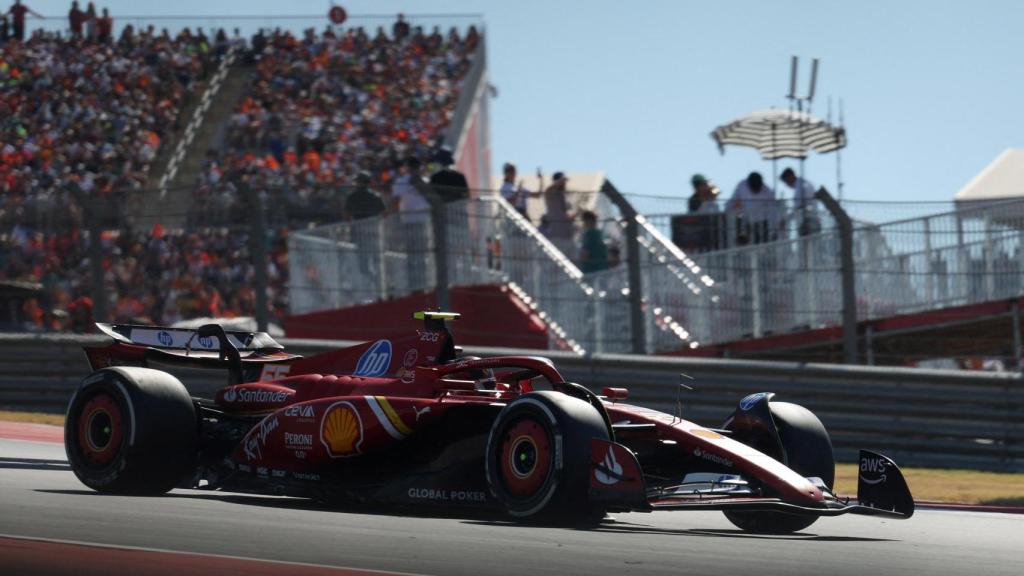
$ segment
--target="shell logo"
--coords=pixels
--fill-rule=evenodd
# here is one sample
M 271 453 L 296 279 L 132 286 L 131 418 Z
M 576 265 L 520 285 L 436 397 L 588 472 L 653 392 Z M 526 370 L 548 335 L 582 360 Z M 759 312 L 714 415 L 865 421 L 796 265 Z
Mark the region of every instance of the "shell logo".
M 363 438 L 363 426 L 357 410 L 350 402 L 342 401 L 331 405 L 325 413 L 321 426 L 321 440 L 331 458 L 341 458 L 353 456 L 360 453 L 360 448 Z

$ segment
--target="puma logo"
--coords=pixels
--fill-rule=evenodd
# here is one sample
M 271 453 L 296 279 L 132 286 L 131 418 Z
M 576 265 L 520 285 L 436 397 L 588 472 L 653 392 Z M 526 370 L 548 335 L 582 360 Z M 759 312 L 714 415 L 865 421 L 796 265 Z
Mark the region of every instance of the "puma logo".
M 422 410 L 414 406 L 413 407 L 415 414 L 417 423 L 418 421 L 420 416 L 423 414 L 430 412 L 431 408 L 430 406 L 425 406 Z

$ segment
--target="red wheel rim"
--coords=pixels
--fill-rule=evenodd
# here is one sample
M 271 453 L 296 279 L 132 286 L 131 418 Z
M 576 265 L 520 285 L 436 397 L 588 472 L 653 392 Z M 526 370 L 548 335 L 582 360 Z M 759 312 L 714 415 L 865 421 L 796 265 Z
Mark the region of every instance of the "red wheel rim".
M 114 458 L 120 446 L 123 433 L 122 418 L 121 411 L 114 399 L 106 394 L 99 394 L 88 401 L 82 409 L 78 423 L 78 443 L 82 454 L 89 463 L 95 465 L 106 465 Z
M 522 420 L 505 430 L 500 453 L 502 477 L 506 488 L 513 496 L 528 497 L 534 495 L 541 487 L 547 478 L 552 466 L 551 447 L 546 429 L 535 420 Z

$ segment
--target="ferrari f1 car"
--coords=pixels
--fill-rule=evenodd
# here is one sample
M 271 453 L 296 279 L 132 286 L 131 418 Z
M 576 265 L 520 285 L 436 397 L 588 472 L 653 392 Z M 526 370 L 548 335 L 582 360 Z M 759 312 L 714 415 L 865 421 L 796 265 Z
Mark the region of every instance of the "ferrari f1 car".
M 85 350 L 94 372 L 85 378 L 69 404 L 65 433 L 66 451 L 73 471 L 84 484 L 102 493 L 159 494 L 177 487 L 215 489 L 378 504 L 489 508 L 518 518 L 595 519 L 614 511 L 720 510 L 738 527 L 752 532 L 787 533 L 804 529 L 820 517 L 852 513 L 909 519 L 915 505 L 898 467 L 884 455 L 861 450 L 857 500 L 835 494 L 833 448 L 825 428 L 811 412 L 795 404 L 774 401 L 770 392 L 744 397 L 720 429 L 706 428 L 672 415 L 624 403 L 626 388 L 605 388 L 602 395 L 565 380 L 549 359 L 531 356 L 478 358 L 461 355 L 446 324 L 456 313 L 417 313 L 425 327 L 404 337 L 378 340 L 305 358 L 287 353 L 266 333 L 228 332 L 216 324 L 192 330 L 126 325 L 97 325 L 114 342 Z M 209 368 L 227 371 L 229 382 L 208 399 L 191 395 L 179 379 L 153 365 Z

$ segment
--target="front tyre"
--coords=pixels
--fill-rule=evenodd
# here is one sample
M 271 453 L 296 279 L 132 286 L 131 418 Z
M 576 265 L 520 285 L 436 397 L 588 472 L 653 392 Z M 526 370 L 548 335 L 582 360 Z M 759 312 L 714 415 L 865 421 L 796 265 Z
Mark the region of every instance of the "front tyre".
M 70 402 L 65 423 L 65 447 L 71 469 L 84 484 L 100 492 L 116 494 L 160 494 L 169 491 L 194 469 L 197 450 L 197 417 L 192 400 L 184 386 L 174 376 L 158 370 L 136 367 L 116 367 L 98 370 L 85 379 Z
M 835 466 L 832 443 L 824 426 L 814 414 L 800 405 L 783 402 L 771 402 L 769 406 L 785 453 L 785 461 L 791 469 L 806 477 L 820 477 L 831 490 L 834 484 Z M 818 516 L 797 515 L 771 511 L 750 512 L 724 511 L 725 516 L 736 526 L 745 531 L 766 534 L 786 534 L 806 529 L 817 520 Z
M 607 428 L 600 414 L 587 402 L 557 392 L 541 391 L 520 396 L 504 408 L 492 426 L 486 447 L 485 472 L 491 492 L 512 516 L 519 518 L 540 518 L 550 520 L 590 521 L 603 516 L 603 511 L 589 505 L 590 446 L 592 438 L 609 439 Z

